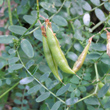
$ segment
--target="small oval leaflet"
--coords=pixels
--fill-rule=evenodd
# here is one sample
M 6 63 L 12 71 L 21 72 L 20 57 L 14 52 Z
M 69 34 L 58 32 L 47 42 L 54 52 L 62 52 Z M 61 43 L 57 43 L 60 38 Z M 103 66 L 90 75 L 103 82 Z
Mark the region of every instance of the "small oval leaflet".
M 87 10 L 85 11 L 90 11 L 91 9 L 91 7 L 89 3 L 85 1 L 83 1 L 82 4 L 83 9 Z
M 90 0 L 93 4 L 97 6 L 100 5 L 100 0 Z
M 106 2 L 105 4 L 104 2 L 104 8 L 105 6 L 106 10 L 110 11 L 110 2 Z
M 11 81 L 8 77 L 6 80 L 6 84 L 10 85 L 11 83 Z
M 13 43 L 13 39 L 16 39 L 17 41 L 18 38 L 14 36 L 10 35 L 0 35 L 0 43 L 4 44 L 8 44 Z
M 33 81 L 34 79 L 31 77 L 27 77 L 23 78 L 21 81 L 20 79 L 20 84 L 27 84 Z
M 110 58 L 102 58 L 101 60 L 104 64 L 109 65 L 110 65 Z
M 36 93 L 39 89 L 40 90 L 41 87 L 38 83 L 37 85 L 33 87 L 28 90 L 28 94 Z
M 74 36 L 74 38 L 78 40 L 82 40 L 83 42 L 84 38 L 82 36 L 82 34 L 80 30 L 76 30 Z
M 99 98 L 104 96 L 107 92 L 109 88 L 109 84 L 107 82 L 100 90 L 98 93 L 98 96 Z
M 106 49 L 106 45 L 101 43 L 96 43 L 98 44 L 92 43 L 90 44 L 92 44 L 90 48 L 97 51 L 105 51 Z
M 92 105 L 100 105 L 100 104 L 97 98 L 95 97 L 91 97 L 86 99 L 83 101 L 87 104 Z
M 21 64 L 14 64 L 10 65 L 8 70 L 11 71 L 17 70 L 22 68 L 24 66 Z
M 110 108 L 110 99 L 108 99 L 108 101 L 104 104 L 104 108 L 109 108 Z M 108 110 L 109 110 L 110 109 L 108 109 Z
M 42 94 L 36 99 L 36 102 L 40 102 L 45 100 L 46 99 L 50 96 L 50 93 L 48 92 L 46 92 Z
M 21 47 L 25 54 L 30 58 L 34 57 L 34 52 L 33 48 L 31 44 L 27 39 L 23 39 L 21 42 Z
M 104 14 L 102 10 L 98 8 L 96 10 L 95 8 L 95 13 L 97 18 L 101 21 L 104 21 L 106 19 Z
M 80 43 L 76 43 L 75 42 L 74 47 L 77 51 L 82 52 L 83 51 L 83 47 Z
M 80 28 L 81 27 L 81 23 L 77 18 L 74 22 L 74 24 L 73 24 L 75 28 Z
M 60 26 L 67 26 L 68 24 L 66 20 L 66 19 L 59 15 L 57 15 L 53 17 L 52 20 L 53 22 Z
M 35 60 L 32 59 L 30 60 L 26 63 L 26 68 L 29 69 L 33 64 L 34 66 Z
M 0 62 L 0 69 L 1 69 L 6 65 L 9 63 L 5 60 L 4 60 Z
M 12 32 L 19 35 L 23 35 L 27 29 L 25 27 L 14 25 L 11 26 L 10 25 L 8 29 Z M 27 31 L 27 33 L 25 35 L 29 33 Z
M 77 102 L 78 100 L 78 98 L 76 97 L 72 98 L 70 98 L 66 100 L 66 104 L 69 105 L 71 105 Z
M 66 92 L 70 86 L 70 84 L 66 84 L 66 85 L 62 87 L 57 91 L 56 95 L 59 96 Z
M 35 16 L 28 15 L 24 15 L 23 18 L 27 23 L 32 24 L 35 22 L 36 18 Z
M 83 17 L 83 20 L 84 24 L 88 26 L 90 22 L 90 17 L 89 13 L 85 13 Z
M 39 82 L 44 82 L 49 76 L 49 72 L 48 72 L 44 73 L 44 74 L 40 76 L 39 80 L 41 81 Z
M 51 110 L 58 110 L 58 109 L 60 106 L 61 102 L 59 101 L 58 101 L 52 106 Z
M 60 29 L 59 28 L 56 24 L 52 23 L 52 29 L 55 33 L 56 32 Z
M 41 30 L 37 30 L 33 32 L 34 37 L 38 40 L 42 42 L 42 34 Z
M 68 58 L 74 61 L 76 61 L 78 57 L 75 53 L 72 52 L 68 52 L 67 57 Z
M 52 13 L 55 13 L 56 12 L 56 8 L 52 6 L 54 5 L 53 4 L 45 2 L 41 2 L 40 5 L 45 9 Z
M 80 15 L 84 14 L 83 13 L 83 10 L 81 6 L 80 5 L 80 4 L 75 3 L 77 2 L 72 2 L 73 7 L 71 11 L 75 10 L 73 11 L 75 12 L 73 12 L 75 16 L 76 12 Z
M 20 59 L 17 57 L 13 57 L 8 60 L 9 64 L 15 63 Z
M 14 103 L 19 104 L 23 103 L 19 100 L 17 99 L 16 99 L 14 99 Z
M 97 52 L 98 53 L 92 52 L 86 56 L 86 59 L 88 60 L 92 59 L 90 60 L 97 60 L 100 56 L 101 55 Z
M 47 19 L 50 17 L 46 14 L 46 13 L 41 11 L 39 14 Z M 37 12 L 36 11 L 32 11 L 31 14 L 31 15 L 36 17 L 37 19 Z M 45 20 L 41 17 L 38 19 L 43 20 Z
M 16 96 L 19 97 L 23 97 L 23 94 L 19 92 L 16 92 Z

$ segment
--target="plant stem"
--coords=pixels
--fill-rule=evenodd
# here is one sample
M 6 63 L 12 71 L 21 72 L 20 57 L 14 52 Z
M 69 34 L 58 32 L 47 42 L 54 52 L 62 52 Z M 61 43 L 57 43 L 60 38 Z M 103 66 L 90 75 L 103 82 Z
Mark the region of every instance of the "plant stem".
M 21 37 L 21 40 L 23 36 L 34 26 L 37 22 L 39 18 L 39 5 L 38 0 L 37 1 L 37 18 L 33 24 L 27 29 Z
M 8 9 L 9 17 L 10 25 L 13 25 L 12 17 L 11 10 L 10 0 L 7 0 L 8 4 Z
M 98 89 L 98 82 L 96 86 L 96 87 L 93 93 L 77 101 L 75 104 L 79 102 L 88 98 L 96 94 Z M 97 64 L 95 62 L 94 66 L 95 66 L 96 77 L 97 83 L 99 80 L 98 72 L 97 68 Z
M 107 20 L 110 16 L 109 16 L 104 19 L 106 20 L 101 21 L 98 23 L 93 27 L 91 27 L 93 28 L 89 31 L 92 32 L 103 23 Z
M 19 84 L 19 81 L 16 83 L 9 89 L 0 96 L 1 99 L 4 95 L 5 95 L 15 87 Z
M 15 15 L 20 26 L 22 26 L 22 24 L 19 19 L 16 8 L 15 9 Z
M 96 94 L 96 96 L 100 104 L 103 109 L 103 110 L 107 110 L 103 107 L 103 105 L 101 101 L 98 97 Z
M 18 58 L 19 58 L 21 63 L 26 71 L 27 71 L 30 76 L 34 78 L 34 80 L 35 80 L 45 89 L 51 93 L 49 94 L 51 94 L 59 100 L 64 104 L 66 104 L 63 100 L 58 97 L 45 86 L 36 78 L 31 74 L 31 73 L 26 67 L 21 59 L 21 58 L 18 51 L 17 52 Z
M 36 0 L 37 6 L 37 17 L 39 20 L 39 0 Z
M 95 70 L 96 76 L 96 81 L 98 82 L 99 80 L 98 70 L 97 67 L 97 63 L 94 63 Z M 96 84 L 96 88 L 94 92 L 96 95 L 98 88 L 98 83 Z
M 49 19 L 50 20 L 51 19 L 61 10 L 63 6 L 66 1 L 67 0 L 64 0 L 61 6 L 56 13 L 52 15 Z M 39 28 L 41 27 L 39 26 L 37 27 L 28 33 L 31 34 L 32 33 Z M 45 22 L 42 23 L 42 24 L 43 25 Z
M 26 89 L 24 89 L 22 98 L 21 109 L 22 110 L 23 106 L 23 102 L 25 95 Z
M 94 95 L 94 93 L 91 94 L 77 101 L 75 104 L 80 102 Z

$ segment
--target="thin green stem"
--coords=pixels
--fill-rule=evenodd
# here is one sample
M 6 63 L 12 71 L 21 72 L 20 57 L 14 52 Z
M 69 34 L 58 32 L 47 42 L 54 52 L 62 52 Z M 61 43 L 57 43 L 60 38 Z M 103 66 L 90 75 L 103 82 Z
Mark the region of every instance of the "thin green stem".
M 11 10 L 10 0 L 7 0 L 8 4 L 8 9 L 9 17 L 10 25 L 13 25 L 12 17 Z
M 75 44 L 75 39 L 74 41 L 66 52 L 65 55 L 67 55 L 70 50 L 73 46 L 74 42 Z
M 97 93 L 98 87 L 98 82 L 96 86 L 96 87 L 93 93 L 77 101 L 75 104 L 79 102 L 88 98 L 95 95 Z M 95 66 L 96 77 L 97 83 L 99 80 L 98 72 L 97 68 L 97 64 L 95 62 L 94 66 Z
M 49 20 L 53 18 L 56 14 L 60 12 L 60 11 L 64 5 L 66 1 L 67 0 L 64 0 L 61 6 L 58 10 L 59 11 L 55 11 L 57 12 L 53 14 L 49 19 Z
M 93 27 L 91 27 L 93 28 L 89 31 L 92 32 L 103 23 L 110 17 L 109 15 L 105 20 L 101 21 L 98 23 Z
M 38 0 L 37 1 L 37 18 L 33 24 L 26 30 L 20 38 L 19 41 L 20 42 L 26 33 L 36 24 L 39 18 L 39 5 Z M 19 47 L 19 44 L 16 49 L 16 51 Z
M 62 8 L 64 5 L 66 1 L 67 0 L 64 0 L 61 6 L 56 13 L 53 14 L 49 19 L 49 20 L 53 18 L 58 12 L 59 14 L 59 12 Z M 37 27 L 28 33 L 29 34 L 33 33 L 33 32 L 39 28 L 41 27 L 39 26 Z M 42 24 L 43 25 L 45 22 L 42 23 Z
M 51 110 L 51 108 L 50 108 L 48 103 L 44 103 L 47 105 L 48 109 L 49 110 Z
M 99 80 L 98 70 L 97 67 L 97 63 L 94 63 L 95 70 L 96 76 L 96 81 L 98 82 Z M 98 88 L 98 83 L 96 84 L 96 88 L 94 92 L 96 95 Z
M 24 89 L 22 98 L 21 109 L 22 110 L 23 106 L 24 95 L 26 91 L 26 89 Z
M 71 20 L 70 23 L 73 31 L 73 35 L 75 30 L 74 27 L 73 22 Z
M 0 96 L 1 99 L 4 95 L 5 95 L 15 87 L 19 84 L 19 81 L 16 83 L 9 89 Z
M 37 22 L 39 18 L 39 5 L 38 0 L 37 1 L 37 18 L 33 24 L 27 29 L 21 37 L 21 40 L 23 36 L 34 26 Z
M 36 0 L 37 6 L 37 17 L 39 20 L 39 0 Z
M 97 62 L 100 60 L 103 55 L 104 55 L 105 51 L 104 51 L 96 61 Z
M 91 94 L 77 101 L 75 104 L 80 102 L 94 95 L 94 93 Z
M 103 2 L 98 6 L 87 12 L 92 12 L 93 11 L 97 8 L 103 5 L 105 5 L 103 4 L 109 0 L 107 0 Z M 80 17 L 81 17 L 86 13 L 83 14 L 78 16 L 67 21 L 72 21 L 79 18 Z
M 46 90 L 50 92 L 50 94 L 51 94 L 59 100 L 64 104 L 66 104 L 63 100 L 58 97 L 45 86 L 36 78 L 31 74 L 31 73 L 26 67 L 21 59 L 21 58 L 18 51 L 17 50 L 17 55 L 20 60 L 20 61 L 24 68 L 28 73 L 31 77 L 33 77 L 35 81 L 36 81 Z
M 103 109 L 103 110 L 107 110 L 103 107 L 103 105 L 101 101 L 98 97 L 96 94 L 96 96 L 100 104 Z
M 15 9 L 15 15 L 20 26 L 22 26 L 22 24 L 19 19 L 16 8 Z
M 99 80 L 98 70 L 97 67 L 97 63 L 94 63 L 95 70 L 96 76 L 97 83 Z

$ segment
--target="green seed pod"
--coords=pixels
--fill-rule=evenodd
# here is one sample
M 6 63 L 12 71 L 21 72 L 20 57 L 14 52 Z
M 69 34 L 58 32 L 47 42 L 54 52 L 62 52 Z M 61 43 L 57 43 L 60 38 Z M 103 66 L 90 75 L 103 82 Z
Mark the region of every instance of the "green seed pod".
M 91 43 L 92 39 L 94 36 L 93 36 L 89 38 L 89 42 L 88 43 L 81 54 L 80 55 L 74 65 L 72 70 L 76 73 L 82 66 L 86 57 L 88 51 Z
M 65 57 L 60 47 L 59 45 L 58 47 L 58 43 L 51 28 L 48 26 L 48 22 L 46 22 L 46 31 L 47 39 L 50 49 L 55 60 L 60 69 L 64 72 L 72 74 L 75 74 L 73 70 L 72 72 L 72 70 L 69 66 Z
M 99 89 L 100 89 L 105 85 L 101 82 L 99 82 L 98 85 Z M 107 96 L 110 96 L 110 91 L 109 89 L 105 95 Z
M 54 75 L 55 75 L 58 80 L 62 82 L 62 81 L 58 73 L 58 68 L 56 63 L 51 53 L 47 40 L 47 38 L 44 26 L 41 27 L 43 38 L 43 48 L 46 59 L 47 62 L 49 67 Z
M 54 32 L 53 35 L 57 43 L 57 45 L 63 58 L 64 59 L 66 64 L 68 65 L 68 63 L 65 57 L 63 52 L 62 51 L 60 47 L 61 47 L 55 33 Z M 47 24 L 53 33 L 53 31 L 52 30 L 51 23 L 52 22 L 47 21 Z

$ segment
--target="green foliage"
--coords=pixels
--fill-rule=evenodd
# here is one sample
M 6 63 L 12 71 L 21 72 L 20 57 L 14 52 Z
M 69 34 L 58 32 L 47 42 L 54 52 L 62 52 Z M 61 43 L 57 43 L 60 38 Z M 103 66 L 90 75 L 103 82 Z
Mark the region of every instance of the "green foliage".
M 5 110 L 8 105 L 13 110 L 80 110 L 110 110 L 110 96 L 106 96 L 107 91 L 110 90 L 110 59 L 106 52 L 106 47 L 107 37 L 104 28 L 109 27 L 110 23 L 110 13 L 109 15 L 110 7 L 110 0 L 37 0 L 18 0 L 14 0 L 17 5 L 15 8 L 13 4 L 9 5 L 10 0 L 8 0 L 8 5 L 6 0 L 0 0 L 0 9 L 5 6 L 4 14 L 1 18 L 1 20 L 7 20 L 4 27 L 0 27 L 0 31 L 5 34 L 0 36 L 0 44 L 5 44 L 5 50 L 2 51 L 2 55 L 0 57 L 0 110 Z M 53 75 L 51 71 L 46 62 L 43 50 L 42 39 L 42 35 L 40 27 L 38 20 L 45 26 L 44 20 L 48 18 L 51 22 L 53 31 L 58 39 L 62 50 L 67 58 L 69 65 L 72 68 L 75 62 L 87 44 L 89 38 L 93 35 L 95 35 L 91 44 L 90 48 L 83 65 L 80 70 L 76 73 L 81 79 L 74 75 L 63 73 L 59 68 L 58 72 L 62 80 L 62 83 L 57 80 Z M 99 81 L 103 82 L 104 86 L 99 90 L 98 86 Z M 10 31 L 10 35 L 5 35 L 7 29 Z M 12 10 L 10 13 L 10 8 Z

